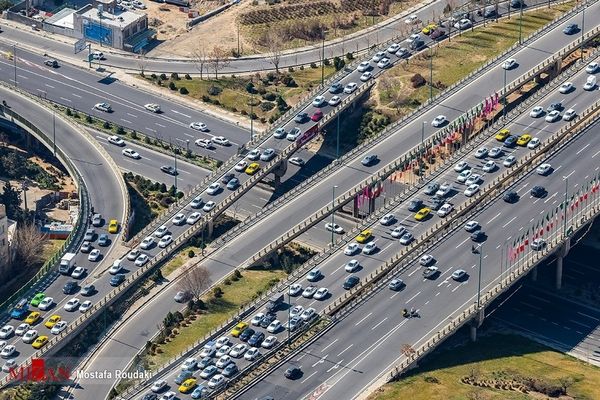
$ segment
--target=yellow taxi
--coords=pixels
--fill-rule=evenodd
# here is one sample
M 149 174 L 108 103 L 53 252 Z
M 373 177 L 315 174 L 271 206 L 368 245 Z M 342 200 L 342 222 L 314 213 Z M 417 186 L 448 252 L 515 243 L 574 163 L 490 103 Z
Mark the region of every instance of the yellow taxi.
M 55 326 L 54 325 L 60 321 L 61 321 L 61 317 L 58 315 L 53 315 L 45 322 L 44 326 L 50 329 L 51 329 Z
M 184 394 L 188 393 L 194 389 L 197 383 L 197 379 L 195 378 L 189 378 L 184 381 L 178 388 L 179 392 L 184 393 Z
M 41 315 L 40 312 L 34 311 L 30 313 L 24 321 L 26 323 L 30 325 L 32 325 L 36 323 L 40 318 Z
M 421 209 L 414 215 L 415 220 L 420 221 L 424 220 L 431 212 L 431 209 L 426 207 L 425 207 Z
M 116 219 L 112 219 L 109 223 L 108 232 L 113 234 L 118 232 L 118 222 Z
M 245 173 L 249 175 L 253 175 L 254 174 L 259 170 L 260 166 L 258 163 L 253 162 L 252 164 L 251 162 L 245 170 Z
M 438 28 L 438 26 L 434 23 L 430 24 L 429 24 L 422 29 L 422 33 L 428 35 L 430 34 Z
M 240 322 L 232 329 L 231 334 L 234 337 L 239 337 L 239 336 L 248 326 L 249 325 L 245 322 Z
M 532 136 L 528 134 L 524 134 L 520 136 L 517 141 L 517 145 L 522 146 L 526 146 L 532 138 Z
M 39 349 L 45 345 L 48 341 L 48 336 L 47 336 L 41 335 L 43 336 L 38 336 L 32 344 L 32 347 L 35 349 Z
M 499 141 L 504 142 L 506 139 L 510 134 L 510 130 L 505 128 L 506 129 L 502 129 L 496 134 L 495 139 Z
M 370 230 L 364 230 L 356 237 L 356 241 L 359 243 L 366 243 L 372 236 L 372 231 Z

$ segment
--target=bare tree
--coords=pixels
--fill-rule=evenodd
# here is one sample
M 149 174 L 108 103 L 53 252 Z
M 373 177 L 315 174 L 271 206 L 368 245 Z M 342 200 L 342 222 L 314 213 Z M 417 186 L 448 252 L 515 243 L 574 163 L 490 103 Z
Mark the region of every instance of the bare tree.
M 32 223 L 29 223 L 18 226 L 15 232 L 14 241 L 15 245 L 16 263 L 22 266 L 29 267 L 33 267 L 41 261 L 42 261 L 42 251 L 40 250 L 48 238 L 47 234 L 43 233 Z
M 140 71 L 140 74 L 143 78 L 147 64 L 146 51 L 142 49 L 137 59 L 137 64 Z
M 218 79 L 218 71 L 223 68 L 230 64 L 229 54 L 225 48 L 218 46 L 214 46 L 212 50 L 209 55 L 209 62 L 215 73 L 215 79 Z
M 179 286 L 181 290 L 191 295 L 194 299 L 198 300 L 202 295 L 211 285 L 210 273 L 205 267 L 190 265 L 184 272 L 179 282 Z
M 395 109 L 397 114 L 400 114 L 402 107 L 406 104 L 407 98 L 406 94 L 402 92 L 404 91 L 398 90 L 392 90 L 390 93 L 391 106 Z
M 209 61 L 209 57 L 207 52 L 204 47 L 197 47 L 192 53 L 194 63 L 196 70 L 198 70 L 200 74 L 200 79 L 203 79 L 203 74 L 204 70 L 208 68 L 207 65 Z
M 274 30 L 270 29 L 267 33 L 265 38 L 266 46 L 268 50 L 269 54 L 268 56 L 269 60 L 274 66 L 276 70 L 277 74 L 279 74 L 279 66 L 281 57 L 282 47 L 283 47 L 282 34 L 284 33 L 279 30 Z

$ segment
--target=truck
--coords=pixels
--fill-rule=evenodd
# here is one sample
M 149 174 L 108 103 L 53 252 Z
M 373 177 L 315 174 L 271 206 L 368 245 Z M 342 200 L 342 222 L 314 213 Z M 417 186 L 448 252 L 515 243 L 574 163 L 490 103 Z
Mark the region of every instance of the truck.
M 73 269 L 75 262 L 75 258 L 76 254 L 74 253 L 65 253 L 63 257 L 61 258 L 59 268 L 59 272 L 64 275 L 70 275 Z
M 18 320 L 22 319 L 27 315 L 29 310 L 28 306 L 28 302 L 26 298 L 23 298 L 14 306 L 10 313 L 10 317 L 14 319 L 18 319 Z
M 275 295 L 271 297 L 266 305 L 266 308 L 268 312 L 275 312 L 282 303 L 283 303 L 284 299 L 284 295 L 281 293 Z

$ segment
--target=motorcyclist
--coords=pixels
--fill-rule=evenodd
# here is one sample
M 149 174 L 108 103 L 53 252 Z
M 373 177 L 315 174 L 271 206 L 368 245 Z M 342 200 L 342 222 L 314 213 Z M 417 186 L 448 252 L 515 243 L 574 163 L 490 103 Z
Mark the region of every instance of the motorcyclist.
M 407 308 L 403 309 L 403 315 L 404 317 L 408 317 L 409 315 L 409 313 L 407 309 L 405 309 Z

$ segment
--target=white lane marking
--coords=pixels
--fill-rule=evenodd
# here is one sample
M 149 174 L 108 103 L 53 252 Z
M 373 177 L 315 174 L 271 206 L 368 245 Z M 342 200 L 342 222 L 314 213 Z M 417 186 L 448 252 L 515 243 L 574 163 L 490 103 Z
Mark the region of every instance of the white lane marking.
M 587 144 L 578 151 L 577 150 L 576 155 L 578 155 L 590 146 L 590 143 Z
M 497 212 L 499 213 L 497 214 L 492 218 L 488 221 L 488 224 L 492 222 L 494 220 L 499 216 L 501 215 L 501 212 Z
M 319 371 L 316 371 L 314 372 L 301 382 L 302 383 L 304 383 L 317 373 Z
M 73 102 L 71 100 L 63 97 L 60 97 L 61 100 L 66 101 L 70 103 Z
M 529 182 L 526 182 L 521 188 L 516 191 L 518 193 L 524 189 L 529 185 Z
M 389 317 L 385 317 L 384 319 L 370 329 L 373 330 L 374 330 L 379 326 L 385 322 L 388 318 Z
M 55 86 L 49 85 L 50 84 L 45 84 L 45 86 L 50 88 L 55 89 Z
M 563 176 L 563 180 L 566 179 L 567 179 L 576 172 L 575 171 L 574 169 L 571 173 L 565 176 Z
M 505 228 L 514 221 L 517 217 L 516 216 L 514 217 L 501 227 L 504 228 Z
M 72 95 L 78 98 L 82 98 L 82 96 L 74 93 L 72 93 Z
M 341 364 L 342 366 L 342 364 L 344 360 L 343 359 L 338 362 L 334 363 L 335 364 L 326 371 L 326 372 L 330 372 L 335 369 L 338 369 Z
M 600 154 L 600 149 L 599 151 L 595 153 L 592 157 L 593 158 L 599 154 Z
M 353 347 L 353 344 L 350 344 L 349 346 L 340 352 L 337 356 L 337 357 L 341 356 L 341 355 L 352 347 Z
M 26 79 L 26 80 L 30 78 L 29 77 L 22 75 L 18 75 L 19 78 Z
M 155 125 L 159 126 L 163 128 L 167 127 L 166 126 L 156 122 Z
M 594 317 L 587 314 L 580 312 L 576 312 L 580 315 L 591 319 L 596 321 L 600 321 L 600 319 Z
M 531 294 L 528 296 L 530 297 L 540 301 L 547 303 L 550 303 L 550 301 L 544 298 L 542 298 L 538 296 Z
M 181 115 L 188 118 L 191 118 L 191 116 L 186 114 L 184 114 L 180 112 L 175 110 L 171 110 L 173 113 Z
M 144 128 L 148 130 L 156 133 L 157 131 L 151 128 L 145 127 L 147 128 Z
M 122 119 L 120 120 L 126 123 L 132 124 L 132 122 L 128 120 L 124 119 Z
M 337 338 L 329 344 L 320 351 L 323 352 L 328 348 L 334 344 L 340 339 Z
M 464 240 L 456 246 L 457 249 L 463 245 L 468 239 L 469 241 L 469 238 L 467 238 Z
M 520 303 L 526 306 L 537 310 L 541 310 L 541 308 L 530 304 L 529 303 L 521 302 Z
M 558 192 L 555 192 L 554 194 L 544 201 L 544 203 L 546 203 L 552 199 L 554 197 L 558 195 Z
M 373 313 L 371 312 L 368 314 L 355 324 L 355 326 L 357 326 L 370 316 Z
M 575 324 L 582 326 L 586 328 L 593 328 L 593 326 L 592 326 L 570 319 L 569 321 Z
M 419 292 L 418 292 L 413 296 L 411 298 L 407 300 L 405 304 L 407 304 L 416 298 L 421 292 L 420 290 Z
M 135 118 L 138 118 L 138 116 L 134 114 L 127 112 L 127 115 Z
M 316 365 L 324 363 L 328 356 L 328 354 L 327 354 L 324 356 L 319 360 L 312 365 L 312 367 L 315 367 Z
M 391 296 L 390 295 L 390 299 L 392 299 L 398 295 L 400 293 L 398 292 L 397 292 Z

